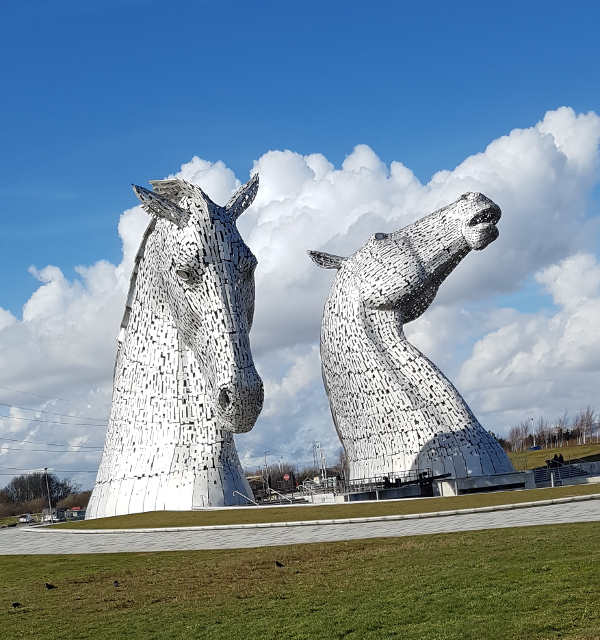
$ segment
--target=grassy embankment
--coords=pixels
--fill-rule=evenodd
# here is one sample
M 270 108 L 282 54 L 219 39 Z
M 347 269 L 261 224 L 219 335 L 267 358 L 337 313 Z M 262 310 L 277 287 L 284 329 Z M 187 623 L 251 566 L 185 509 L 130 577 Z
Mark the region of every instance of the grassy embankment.
M 568 460 L 590 462 L 600 461 L 600 444 L 583 445 L 539 450 L 538 451 L 512 452 L 508 454 L 513 464 L 517 470 L 532 469 L 546 466 L 546 460 L 552 459 L 555 454 L 559 455 L 562 454 L 566 463 Z
M 509 491 L 451 497 L 379 502 L 334 504 L 307 506 L 231 509 L 225 510 L 172 512 L 166 511 L 152 512 L 55 525 L 60 528 L 95 529 L 115 529 L 194 526 L 329 519 L 336 519 L 447 511 L 497 505 L 544 500 L 581 495 L 600 493 L 600 485 L 592 484 L 520 491 Z
M 219 551 L 61 556 L 0 556 L 0 638 L 14 638 L 165 640 L 185 638 L 220 640 L 322 639 L 373 640 L 392 638 L 411 640 L 539 640 L 543 639 L 586 640 L 600 639 L 600 528 L 596 522 L 403 538 Z M 58 588 L 47 591 L 45 582 L 53 583 Z M 12 609 L 12 602 L 20 602 L 22 607 Z
M 19 516 L 7 516 L 5 517 L 1 517 L 0 520 L 0 526 L 13 524 L 18 522 Z

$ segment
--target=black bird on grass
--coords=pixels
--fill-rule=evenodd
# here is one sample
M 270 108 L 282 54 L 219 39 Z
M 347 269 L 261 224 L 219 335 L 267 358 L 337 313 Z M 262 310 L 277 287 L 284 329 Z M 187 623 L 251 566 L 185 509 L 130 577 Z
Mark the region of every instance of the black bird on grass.
M 18 602 L 13 602 L 12 605 L 13 608 L 18 608 L 23 606 Z
M 58 588 L 54 585 L 49 583 L 45 583 L 45 585 L 48 590 L 54 589 Z
M 120 585 L 119 583 L 116 579 L 114 582 L 114 585 L 117 589 Z
M 278 561 L 276 559 L 275 563 L 277 567 L 284 567 L 284 565 Z

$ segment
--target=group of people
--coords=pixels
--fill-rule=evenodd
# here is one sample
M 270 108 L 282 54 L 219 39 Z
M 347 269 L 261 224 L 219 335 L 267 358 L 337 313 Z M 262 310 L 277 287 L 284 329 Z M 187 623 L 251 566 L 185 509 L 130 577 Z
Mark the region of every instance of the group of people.
M 549 460 L 546 461 L 548 467 L 552 468 L 559 467 L 565 464 L 564 459 L 562 453 L 558 456 L 555 452 L 553 459 Z

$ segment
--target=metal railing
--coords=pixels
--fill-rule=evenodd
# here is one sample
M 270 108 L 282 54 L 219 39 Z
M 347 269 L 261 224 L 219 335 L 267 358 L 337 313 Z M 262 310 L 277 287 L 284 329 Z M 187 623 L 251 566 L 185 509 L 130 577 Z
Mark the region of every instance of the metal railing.
M 360 478 L 351 480 L 346 482 L 341 486 L 344 493 L 359 493 L 384 489 L 389 489 L 409 485 L 420 484 L 430 482 L 434 478 L 432 469 L 418 469 L 406 471 L 394 472 L 388 474 L 384 476 L 377 476 L 369 478 Z
M 589 470 L 581 468 L 580 464 L 574 463 L 570 464 L 561 464 L 554 466 L 549 466 L 542 468 L 534 469 L 534 478 L 536 483 L 552 482 L 552 476 L 554 476 L 555 482 L 571 478 L 590 476 Z
M 211 501 L 208 497 L 208 496 L 203 495 L 199 496 L 208 503 L 208 505 L 213 507 L 214 508 L 218 508 L 218 506 Z M 204 508 L 206 507 L 204 505 L 200 506 L 196 505 L 192 505 L 192 510 L 200 510 Z
M 259 506 L 256 502 L 244 494 L 236 490 L 233 493 L 234 498 L 237 495 L 244 498 L 247 501 L 255 505 L 255 506 Z
M 280 496 L 280 498 L 288 501 L 293 504 L 293 500 L 286 496 L 271 488 L 269 488 L 270 493 L 273 493 L 279 496 Z

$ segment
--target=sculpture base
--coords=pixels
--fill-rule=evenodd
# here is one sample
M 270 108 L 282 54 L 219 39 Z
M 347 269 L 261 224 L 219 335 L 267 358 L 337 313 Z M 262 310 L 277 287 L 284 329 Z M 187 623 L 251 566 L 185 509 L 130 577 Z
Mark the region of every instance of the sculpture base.
M 506 490 L 529 489 L 534 489 L 536 485 L 533 471 L 519 472 L 443 480 L 434 482 L 434 495 L 445 497 Z

